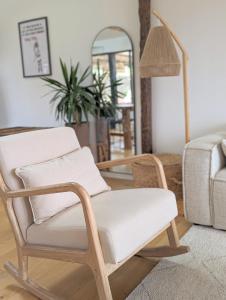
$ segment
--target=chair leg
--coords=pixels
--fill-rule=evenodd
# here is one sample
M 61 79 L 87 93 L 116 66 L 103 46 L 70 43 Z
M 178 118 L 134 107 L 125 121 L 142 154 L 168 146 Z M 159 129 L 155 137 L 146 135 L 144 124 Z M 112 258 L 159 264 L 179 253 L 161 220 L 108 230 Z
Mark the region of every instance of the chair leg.
M 27 280 L 28 278 L 28 258 L 27 256 L 23 256 L 20 250 L 21 249 L 17 249 L 18 259 L 18 267 L 22 280 Z
M 169 243 L 171 248 L 176 248 L 180 247 L 180 242 L 177 229 L 176 224 L 174 219 L 172 222 L 171 220 L 170 226 L 167 230 L 167 232 Z
M 101 273 L 100 270 L 94 269 L 93 268 L 93 272 L 96 283 L 98 293 L 99 297 L 100 300 L 110 300 L 114 299 L 112 297 L 111 290 L 108 278 L 108 276 Z
M 104 260 L 103 257 L 100 253 L 94 258 L 93 256 L 92 263 L 90 264 L 91 270 L 92 268 L 93 273 L 96 283 L 98 293 L 99 297 L 100 300 L 113 300 L 111 290 L 108 278 L 108 274 L 107 276 L 106 271 Z

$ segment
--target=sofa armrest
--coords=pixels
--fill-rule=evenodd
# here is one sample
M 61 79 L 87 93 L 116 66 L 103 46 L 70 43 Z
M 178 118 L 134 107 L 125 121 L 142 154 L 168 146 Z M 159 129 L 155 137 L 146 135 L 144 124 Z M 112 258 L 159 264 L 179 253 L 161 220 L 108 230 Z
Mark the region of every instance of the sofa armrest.
M 184 190 L 185 216 L 190 222 L 205 225 L 212 225 L 212 201 L 211 197 L 212 193 L 212 178 L 214 178 L 217 172 L 225 166 L 225 158 L 221 146 L 222 139 L 226 138 L 226 133 L 215 133 L 217 134 L 208 135 L 194 140 L 187 144 L 184 151 L 183 164 L 183 176 Z

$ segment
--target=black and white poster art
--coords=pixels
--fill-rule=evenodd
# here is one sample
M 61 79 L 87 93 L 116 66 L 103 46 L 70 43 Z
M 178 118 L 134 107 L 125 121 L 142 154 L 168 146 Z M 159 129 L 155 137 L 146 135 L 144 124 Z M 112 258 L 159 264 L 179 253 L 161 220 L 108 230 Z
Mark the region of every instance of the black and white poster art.
M 50 49 L 49 47 L 48 24 L 47 17 L 39 18 L 21 22 L 18 23 L 20 40 L 21 56 L 22 60 L 23 76 L 26 77 L 35 77 L 42 76 L 51 75 Z

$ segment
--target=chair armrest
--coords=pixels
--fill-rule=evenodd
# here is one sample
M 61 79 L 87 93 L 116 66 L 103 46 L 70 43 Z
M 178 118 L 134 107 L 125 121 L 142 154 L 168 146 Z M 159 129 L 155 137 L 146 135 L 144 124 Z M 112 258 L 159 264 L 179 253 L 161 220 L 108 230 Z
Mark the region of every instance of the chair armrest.
M 86 226 L 87 230 L 87 234 L 89 245 L 89 247 L 96 247 L 100 249 L 100 244 L 99 240 L 97 227 L 96 222 L 89 195 L 85 188 L 79 184 L 72 182 L 68 182 L 70 183 L 65 183 L 45 186 L 32 188 L 22 190 L 12 191 L 8 191 L 4 192 L 3 198 L 7 200 L 12 200 L 12 198 L 25 197 L 41 195 L 58 193 L 67 192 L 72 192 L 76 194 L 80 199 L 82 205 Z
M 49 194 L 67 192 L 73 192 L 79 196 L 83 194 L 83 197 L 85 194 L 89 197 L 88 193 L 86 191 L 82 186 L 77 183 L 70 182 L 68 183 L 64 183 L 52 185 L 42 186 L 33 188 L 25 189 L 14 191 L 9 191 L 5 193 L 6 197 L 9 198 L 25 197 L 42 195 Z
M 138 162 L 146 160 L 152 161 L 155 165 L 156 170 L 158 178 L 159 186 L 162 188 L 167 189 L 167 185 L 164 171 L 163 166 L 159 158 L 152 154 L 140 154 L 142 155 L 137 155 L 125 158 L 126 159 L 119 159 L 110 161 L 100 162 L 96 164 L 100 171 L 101 170 L 109 168 L 116 166 L 123 165 L 130 165 L 136 162 Z

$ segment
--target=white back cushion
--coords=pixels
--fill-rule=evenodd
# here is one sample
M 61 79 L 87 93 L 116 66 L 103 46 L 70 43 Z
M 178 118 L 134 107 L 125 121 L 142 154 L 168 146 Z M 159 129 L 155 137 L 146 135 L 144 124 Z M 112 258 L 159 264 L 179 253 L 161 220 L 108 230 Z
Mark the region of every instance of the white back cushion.
M 20 189 L 23 188 L 23 182 L 16 176 L 15 171 L 16 168 L 53 159 L 80 148 L 77 138 L 73 129 L 68 127 L 59 127 L 50 129 L 40 130 L 17 134 L 0 138 L 0 171 L 7 186 L 12 190 Z M 23 236 L 26 237 L 26 229 L 33 221 L 32 215 L 29 202 L 23 199 L 14 199 L 14 208 Z
M 93 196 L 110 189 L 102 177 L 96 165 L 90 149 L 87 147 L 76 150 L 61 157 L 44 162 L 23 167 L 16 169 L 16 173 L 23 181 L 25 188 L 29 188 L 62 183 L 73 182 L 79 183 L 81 185 L 86 189 L 90 196 Z M 80 200 L 78 196 L 71 192 L 67 192 L 63 193 L 58 193 L 47 195 L 35 196 L 29 197 L 35 223 L 39 224 L 53 216 L 59 212 L 79 202 Z

